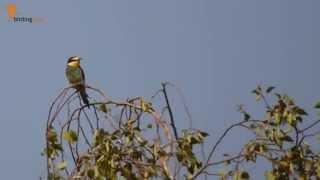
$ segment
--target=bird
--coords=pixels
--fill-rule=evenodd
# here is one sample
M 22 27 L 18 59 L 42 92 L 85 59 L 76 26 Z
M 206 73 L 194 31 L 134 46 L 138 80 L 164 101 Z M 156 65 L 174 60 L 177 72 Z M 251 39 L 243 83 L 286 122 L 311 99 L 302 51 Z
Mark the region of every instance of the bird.
M 80 64 L 81 57 L 77 56 L 73 56 L 69 58 L 68 58 L 67 62 L 66 71 L 66 77 L 70 85 L 71 85 L 78 91 L 81 98 L 85 105 L 89 107 L 90 109 L 89 104 L 88 95 L 86 92 L 85 75 L 83 70 Z

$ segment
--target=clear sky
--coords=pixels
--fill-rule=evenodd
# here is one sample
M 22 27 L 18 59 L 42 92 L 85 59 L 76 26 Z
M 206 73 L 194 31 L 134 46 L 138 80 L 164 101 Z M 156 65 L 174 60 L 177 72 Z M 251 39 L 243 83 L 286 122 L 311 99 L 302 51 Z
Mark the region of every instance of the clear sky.
M 36 179 L 43 173 L 44 160 L 40 155 L 44 142 L 44 128 L 49 106 L 56 94 L 67 85 L 64 75 L 66 59 L 72 55 L 82 56 L 88 84 L 104 89 L 108 95 L 117 99 L 124 99 L 130 96 L 144 96 L 149 97 L 159 88 L 162 81 L 169 81 L 179 86 L 183 91 L 194 121 L 194 127 L 202 128 L 210 133 L 209 143 L 212 144 L 216 138 L 227 126 L 241 118 L 240 114 L 236 112 L 236 104 L 246 104 L 248 109 L 259 116 L 262 105 L 257 106 L 250 92 L 257 84 L 278 86 L 281 92 L 286 92 L 310 111 L 315 101 L 320 99 L 320 86 L 317 80 L 320 76 L 320 37 L 319 33 L 320 1 L 278 0 L 259 1 L 253 0 L 163 0 L 159 1 L 143 0 L 99 0 L 95 1 L 65 0 L 45 1 L 41 0 L 15 1 L 0 0 L 0 80 L 1 84 L 0 103 L 1 124 L 0 129 L 0 169 L 1 179 Z M 8 2 L 16 3 L 18 16 L 46 18 L 46 23 L 15 23 L 9 22 L 4 8 Z M 238 131 L 229 136 L 223 148 L 227 152 L 237 149 L 247 136 Z M 177 126 L 186 129 L 187 123 L 178 98 L 175 98 L 174 110 L 177 114 Z M 257 172 L 263 169 L 256 166 Z

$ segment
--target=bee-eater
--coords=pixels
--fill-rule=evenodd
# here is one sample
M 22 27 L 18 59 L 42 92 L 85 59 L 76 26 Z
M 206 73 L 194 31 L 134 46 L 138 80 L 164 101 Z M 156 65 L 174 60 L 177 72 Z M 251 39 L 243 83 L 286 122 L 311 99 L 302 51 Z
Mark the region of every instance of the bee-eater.
M 80 65 L 80 62 L 81 58 L 77 56 L 73 56 L 69 58 L 67 62 L 66 73 L 67 80 L 68 80 L 70 84 L 74 86 L 74 87 L 79 93 L 83 102 L 89 107 L 89 105 L 88 96 L 86 92 L 85 79 L 85 75 L 83 70 Z

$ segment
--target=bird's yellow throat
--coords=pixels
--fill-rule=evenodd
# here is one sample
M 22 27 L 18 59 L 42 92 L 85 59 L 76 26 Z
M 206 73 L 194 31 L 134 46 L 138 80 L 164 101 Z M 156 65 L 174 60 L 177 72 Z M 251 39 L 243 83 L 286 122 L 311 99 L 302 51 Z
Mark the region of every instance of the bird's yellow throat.
M 72 61 L 71 63 L 70 61 L 67 65 L 70 67 L 80 67 L 80 61 Z

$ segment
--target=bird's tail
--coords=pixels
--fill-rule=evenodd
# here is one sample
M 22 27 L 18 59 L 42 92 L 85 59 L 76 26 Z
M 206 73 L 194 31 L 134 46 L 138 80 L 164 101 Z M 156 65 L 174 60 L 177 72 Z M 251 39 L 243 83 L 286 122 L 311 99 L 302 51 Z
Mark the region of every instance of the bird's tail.
M 84 104 L 88 106 L 88 108 L 90 108 L 89 104 L 88 95 L 86 92 L 85 86 L 81 86 L 77 88 L 79 92 L 81 98 L 84 103 Z

